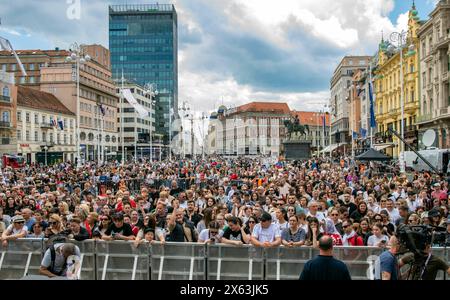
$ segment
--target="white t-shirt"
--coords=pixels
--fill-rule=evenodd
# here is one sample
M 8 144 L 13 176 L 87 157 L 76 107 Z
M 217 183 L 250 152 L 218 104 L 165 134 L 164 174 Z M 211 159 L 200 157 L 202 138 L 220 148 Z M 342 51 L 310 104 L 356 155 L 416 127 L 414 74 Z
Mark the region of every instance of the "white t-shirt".
M 386 235 L 383 235 L 379 238 L 374 235 L 370 235 L 367 241 L 367 246 L 378 246 L 378 245 L 381 241 L 385 240 L 386 242 L 387 243 L 389 239 L 388 238 Z
M 272 223 L 275 224 L 277 226 L 280 232 L 281 233 L 283 229 L 285 229 L 289 228 L 289 223 L 287 221 L 282 224 L 281 225 L 277 219 L 276 222 Z
M 9 235 L 15 235 L 20 233 L 24 231 L 25 231 L 26 234 L 28 231 L 28 229 L 26 225 L 23 226 L 22 229 L 19 230 L 15 229 L 14 225 L 12 224 L 10 224 L 6 230 L 7 231 L 12 233 Z
M 211 235 L 210 237 L 209 229 L 204 229 L 200 232 L 198 240 L 206 241 L 214 237 Z M 215 239 L 217 243 L 218 242 L 218 238 L 223 236 L 223 230 L 219 230 L 219 233 L 217 237 L 217 234 Z
M 279 230 L 277 225 L 273 224 L 272 224 L 267 228 L 262 228 L 260 223 L 259 223 L 257 224 L 256 224 L 253 230 L 252 235 L 254 237 L 260 242 L 273 242 L 277 237 L 281 237 L 281 234 Z

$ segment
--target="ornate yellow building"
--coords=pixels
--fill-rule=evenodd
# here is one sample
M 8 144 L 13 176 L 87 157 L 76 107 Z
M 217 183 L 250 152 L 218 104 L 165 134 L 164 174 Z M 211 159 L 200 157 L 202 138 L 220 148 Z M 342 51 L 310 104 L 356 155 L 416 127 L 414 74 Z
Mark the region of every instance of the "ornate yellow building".
M 400 141 L 395 137 L 387 133 L 388 128 L 392 128 L 401 134 L 401 94 L 400 51 L 398 48 L 398 42 L 394 41 L 389 42 L 382 40 L 379 46 L 379 50 L 374 58 L 375 62 L 374 76 L 375 109 L 376 120 L 378 128 L 378 139 L 374 142 L 381 145 L 375 148 L 381 149 L 385 148 L 388 155 L 398 158 L 400 153 Z M 417 135 L 416 120 L 419 114 L 419 97 L 420 93 L 419 88 L 419 40 L 417 36 L 417 31 L 421 24 L 414 4 L 409 12 L 408 29 L 402 48 L 403 64 L 403 92 L 404 114 L 404 136 L 406 141 L 411 145 L 417 144 Z M 405 151 L 409 150 L 405 145 Z

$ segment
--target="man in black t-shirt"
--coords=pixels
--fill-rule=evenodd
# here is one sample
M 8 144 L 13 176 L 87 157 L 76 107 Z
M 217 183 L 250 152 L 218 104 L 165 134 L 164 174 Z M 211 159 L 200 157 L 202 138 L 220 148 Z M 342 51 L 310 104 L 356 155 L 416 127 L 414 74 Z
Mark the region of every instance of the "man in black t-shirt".
M 246 243 L 246 240 L 247 234 L 245 234 L 244 230 L 241 226 L 240 219 L 234 216 L 229 219 L 228 223 L 228 227 L 224 230 L 224 233 L 222 237 L 222 243 L 226 244 L 235 245 L 241 245 Z
M 130 225 L 126 223 L 124 223 L 124 218 L 123 214 L 119 212 L 119 213 L 114 214 L 112 218 L 113 222 L 114 223 L 110 224 L 108 228 L 102 238 L 102 239 L 107 240 L 134 240 L 136 236 L 134 236 Z
M 327 235 L 323 235 L 319 240 L 319 244 L 320 254 L 315 258 L 311 260 L 306 263 L 302 272 L 299 279 L 302 280 L 351 280 L 351 277 L 347 267 L 342 261 L 338 260 L 333 257 L 333 239 Z

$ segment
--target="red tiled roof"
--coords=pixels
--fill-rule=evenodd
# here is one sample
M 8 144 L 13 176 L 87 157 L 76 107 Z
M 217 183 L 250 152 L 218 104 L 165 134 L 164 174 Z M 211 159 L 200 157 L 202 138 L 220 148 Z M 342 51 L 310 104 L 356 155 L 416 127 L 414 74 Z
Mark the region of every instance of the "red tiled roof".
M 302 111 L 292 111 L 292 116 L 298 115 L 300 122 L 300 124 L 305 125 L 309 125 L 316 126 L 318 125 L 322 126 L 322 123 L 321 116 L 318 115 L 318 112 Z M 329 114 L 325 114 L 326 118 L 326 126 L 330 126 L 330 116 Z
M 290 109 L 287 103 L 271 102 L 253 102 L 237 107 L 237 111 L 240 112 L 271 112 L 288 114 L 290 113 Z
M 58 113 L 70 115 L 75 115 L 56 97 L 52 94 L 34 89 L 22 86 L 18 86 L 17 93 L 17 105 L 36 109 Z

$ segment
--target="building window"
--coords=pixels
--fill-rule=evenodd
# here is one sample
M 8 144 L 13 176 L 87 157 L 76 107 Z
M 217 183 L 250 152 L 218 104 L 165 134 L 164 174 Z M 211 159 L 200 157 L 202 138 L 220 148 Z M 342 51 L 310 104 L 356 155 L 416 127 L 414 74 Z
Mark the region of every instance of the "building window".
M 32 63 L 30 63 L 29 66 L 29 70 L 35 70 L 35 65 Z
M 9 97 L 10 95 L 10 91 L 8 86 L 4 86 L 2 91 L 2 95 L 6 97 Z
M 21 117 L 21 113 L 19 110 L 17 113 L 17 120 L 18 122 L 22 121 Z
M 63 143 L 66 144 L 67 144 L 67 136 L 68 135 L 64 134 L 63 139 Z
M 22 138 L 21 130 L 17 130 L 17 139 L 19 140 L 23 139 Z
M 29 83 L 31 83 L 31 84 L 35 83 L 35 77 L 34 76 L 30 76 L 29 79 Z
M 69 136 L 70 142 L 71 146 L 73 143 L 73 136 L 71 135 Z
M 11 71 L 15 71 L 16 69 L 16 64 L 11 64 Z
M 22 84 L 26 83 L 25 77 L 23 76 L 21 77 L 20 78 L 20 83 Z
M 38 131 L 36 131 L 35 130 L 34 135 L 35 142 L 38 142 Z
M 10 122 L 10 112 L 8 111 L 3 111 L 2 114 L 2 121 L 8 123 Z
M 26 122 L 29 123 L 30 121 L 30 113 L 27 112 L 26 115 Z
M 26 141 L 30 141 L 30 131 L 28 130 L 26 130 Z
M 34 118 L 35 124 L 38 124 L 39 122 L 39 115 L 38 114 L 34 114 Z
M 47 142 L 46 133 L 47 132 L 42 132 L 42 140 L 43 142 Z
M 51 133 L 49 133 L 50 143 L 53 143 L 54 141 L 53 137 L 53 133 L 49 132 Z

